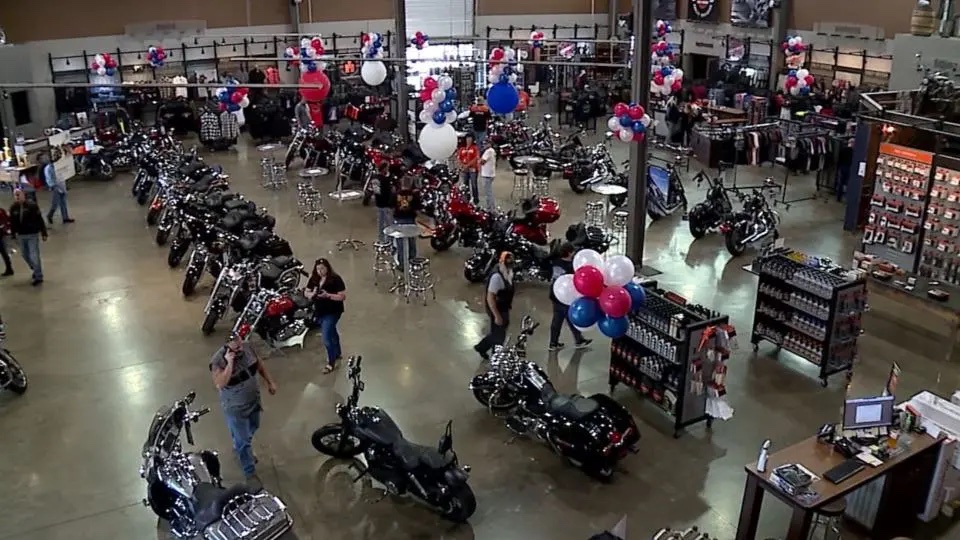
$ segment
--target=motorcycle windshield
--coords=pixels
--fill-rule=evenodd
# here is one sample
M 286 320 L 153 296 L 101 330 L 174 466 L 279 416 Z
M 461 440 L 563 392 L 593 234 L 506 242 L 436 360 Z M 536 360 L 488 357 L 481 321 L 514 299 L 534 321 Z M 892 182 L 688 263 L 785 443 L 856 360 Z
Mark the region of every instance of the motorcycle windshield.
M 656 166 L 648 166 L 648 177 L 661 192 L 663 194 L 664 200 L 669 200 L 670 194 L 670 171 L 664 168 Z
M 172 449 L 174 443 L 179 437 L 179 433 L 173 420 L 173 406 L 164 406 L 158 410 L 154 416 L 148 431 L 147 437 L 142 449 L 143 452 L 153 449 L 168 451 Z

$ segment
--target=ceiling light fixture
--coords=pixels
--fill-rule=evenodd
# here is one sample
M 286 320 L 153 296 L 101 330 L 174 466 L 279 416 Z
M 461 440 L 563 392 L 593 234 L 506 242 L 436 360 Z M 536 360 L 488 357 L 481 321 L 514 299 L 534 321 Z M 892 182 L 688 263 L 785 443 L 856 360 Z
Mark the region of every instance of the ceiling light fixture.
M 70 64 L 70 59 L 68 58 L 66 58 L 66 60 L 65 64 L 69 66 Z
M 205 50 L 202 46 L 201 48 L 201 52 L 200 50 L 201 55 L 205 54 Z
M 198 38 L 195 37 L 194 40 L 194 45 L 198 45 Z
M 233 45 L 232 50 L 233 52 L 237 52 L 237 48 L 236 45 Z

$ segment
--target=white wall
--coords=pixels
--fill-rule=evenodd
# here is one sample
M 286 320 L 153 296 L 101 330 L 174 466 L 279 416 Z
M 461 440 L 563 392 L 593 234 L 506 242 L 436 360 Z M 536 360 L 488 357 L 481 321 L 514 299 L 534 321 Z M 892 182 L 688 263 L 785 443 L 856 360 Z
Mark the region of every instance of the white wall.
M 558 29 L 557 39 L 573 39 L 573 25 L 579 25 L 583 27 L 578 30 L 578 36 L 583 39 L 606 38 L 607 13 L 598 13 L 594 14 L 521 15 L 497 16 L 475 16 L 475 33 L 481 38 L 486 38 L 487 27 L 496 28 L 509 28 L 512 24 L 515 28 L 514 39 L 526 39 L 529 35 L 530 29 L 533 25 L 545 33 L 546 38 L 553 38 L 552 29 L 554 25 L 572 27 L 568 29 Z M 509 31 L 492 31 L 490 38 L 495 39 L 510 39 Z M 594 24 L 602 25 L 600 36 L 594 36 Z
M 948 73 L 956 69 L 955 75 L 960 74 L 960 39 L 950 38 L 913 36 L 909 34 L 899 34 L 894 37 L 892 48 L 893 62 L 889 90 L 912 90 L 917 88 L 922 76 L 917 70 L 917 63 L 916 54 L 921 54 L 921 62 L 933 70 Z

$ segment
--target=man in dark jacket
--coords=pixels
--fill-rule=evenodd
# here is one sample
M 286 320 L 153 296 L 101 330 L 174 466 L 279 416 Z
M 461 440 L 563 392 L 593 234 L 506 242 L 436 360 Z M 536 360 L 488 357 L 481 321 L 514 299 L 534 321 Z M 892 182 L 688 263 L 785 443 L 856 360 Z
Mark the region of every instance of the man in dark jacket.
M 513 269 L 514 263 L 513 254 L 505 251 L 500 256 L 500 260 L 496 270 L 491 273 L 487 281 L 486 293 L 484 297 L 485 310 L 490 320 L 490 328 L 486 336 L 473 348 L 484 360 L 488 360 L 491 350 L 497 345 L 503 345 L 506 338 L 506 334 L 509 323 L 509 316 L 514 296 L 514 276 Z
M 393 206 L 393 216 L 394 224 L 415 224 L 421 205 L 420 195 L 414 184 L 413 178 L 409 176 L 403 176 L 392 198 Z M 416 237 L 406 238 L 404 243 L 404 239 L 397 239 L 396 243 L 397 261 L 401 270 L 405 271 L 407 258 L 415 258 L 417 254 Z
M 560 302 L 555 295 L 551 285 L 549 297 L 553 306 L 553 314 L 550 329 L 549 351 L 558 351 L 565 346 L 558 340 L 565 320 L 573 335 L 576 347 L 579 349 L 588 347 L 593 341 L 584 337 L 581 331 L 572 324 L 567 317 L 568 306 Z M 554 281 L 562 275 L 574 273 L 573 260 L 575 250 L 572 244 L 566 243 L 560 248 L 559 259 L 554 263 L 553 276 Z
M 11 206 L 9 214 L 12 235 L 19 243 L 22 256 L 32 271 L 32 283 L 35 287 L 43 282 L 43 277 L 40 253 L 40 240 L 46 241 L 48 237 L 47 229 L 41 211 L 36 203 L 27 199 L 23 191 L 17 190 L 14 195 L 15 203 Z

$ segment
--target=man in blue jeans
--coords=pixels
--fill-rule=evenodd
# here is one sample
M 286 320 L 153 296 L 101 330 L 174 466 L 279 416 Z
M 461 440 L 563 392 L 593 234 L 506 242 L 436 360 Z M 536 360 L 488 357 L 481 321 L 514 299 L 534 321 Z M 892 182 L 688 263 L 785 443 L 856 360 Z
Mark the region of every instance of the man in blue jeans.
M 14 203 L 11 207 L 9 213 L 11 236 L 18 241 L 22 256 L 32 271 L 32 285 L 36 286 L 43 283 L 43 276 L 40 252 L 40 241 L 46 241 L 48 237 L 47 229 L 39 208 L 35 202 L 28 200 L 23 190 L 15 190 L 14 195 Z
M 70 218 L 67 203 L 67 188 L 65 180 L 62 180 L 57 177 L 55 167 L 48 154 L 43 154 L 40 159 L 42 176 L 52 195 L 51 206 L 46 216 L 49 224 L 53 225 L 53 217 L 56 210 L 59 209 L 63 223 L 72 223 L 76 220 Z
M 407 176 L 401 180 L 400 186 L 395 193 L 393 214 L 394 224 L 415 224 L 417 215 L 421 205 L 419 194 L 415 188 L 411 177 Z M 397 261 L 401 271 L 405 271 L 407 255 L 411 258 L 417 257 L 416 236 L 405 239 L 397 239 L 396 243 Z
M 263 378 L 271 395 L 275 394 L 277 390 L 276 384 L 250 345 L 244 341 L 245 334 L 250 330 L 242 327 L 239 332 L 231 333 L 226 344 L 213 355 L 210 365 L 214 384 L 219 391 L 220 401 L 233 444 L 234 449 L 247 480 L 252 483 L 257 483 L 256 468 L 257 459 L 252 450 L 252 440 L 259 427 L 262 409 L 257 375 Z

